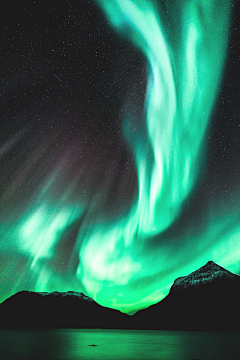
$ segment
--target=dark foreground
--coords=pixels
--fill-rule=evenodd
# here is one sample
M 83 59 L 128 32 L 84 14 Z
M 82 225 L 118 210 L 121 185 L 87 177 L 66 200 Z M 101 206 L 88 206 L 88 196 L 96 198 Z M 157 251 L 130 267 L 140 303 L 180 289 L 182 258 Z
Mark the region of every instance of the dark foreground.
M 7 329 L 5 330 L 0 330 L 0 339 L 1 359 L 8 360 L 12 359 L 17 360 L 36 360 L 40 359 L 49 360 L 55 359 L 64 360 L 78 360 L 82 359 L 87 360 L 91 359 L 100 360 L 129 360 L 133 359 L 138 360 L 191 360 L 195 359 L 204 360 L 240 360 L 240 332 L 231 333 L 217 332 L 160 331 L 134 330 L 92 330 L 88 329 L 74 330 L 69 329 L 57 330 L 15 330 Z

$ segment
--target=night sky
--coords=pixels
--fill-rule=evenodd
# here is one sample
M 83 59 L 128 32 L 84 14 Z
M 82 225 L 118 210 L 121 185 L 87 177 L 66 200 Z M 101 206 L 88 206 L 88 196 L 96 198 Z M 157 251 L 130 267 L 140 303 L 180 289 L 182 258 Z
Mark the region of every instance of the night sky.
M 1 45 L 0 67 L 1 81 L 0 162 L 0 302 L 19 290 L 48 291 L 82 291 L 103 305 L 131 312 L 161 300 L 166 295 L 175 278 L 188 274 L 211 260 L 235 273 L 240 274 L 240 20 L 238 7 L 227 0 L 206 1 L 88 0 L 31 1 L 3 0 L 0 11 Z

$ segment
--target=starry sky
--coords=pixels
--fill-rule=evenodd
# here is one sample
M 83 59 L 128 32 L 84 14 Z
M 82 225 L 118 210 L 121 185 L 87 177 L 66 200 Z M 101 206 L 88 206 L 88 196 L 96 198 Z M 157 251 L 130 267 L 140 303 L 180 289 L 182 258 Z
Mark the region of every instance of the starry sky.
M 231 271 L 240 275 L 240 85 L 240 25 L 239 8 L 230 1 L 200 1 L 92 0 L 30 1 L 4 0 L 0 14 L 1 42 L 0 72 L 1 76 L 0 167 L 0 302 L 19 290 L 48 291 L 80 291 L 92 297 L 101 304 L 130 313 L 161 300 L 165 296 L 176 277 L 183 276 L 212 260 Z

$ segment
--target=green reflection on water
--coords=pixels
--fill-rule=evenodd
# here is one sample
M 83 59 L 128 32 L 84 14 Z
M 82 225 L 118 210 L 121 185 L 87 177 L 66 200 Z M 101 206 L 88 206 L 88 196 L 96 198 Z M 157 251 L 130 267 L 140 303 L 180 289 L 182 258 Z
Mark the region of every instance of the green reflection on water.
M 101 360 L 128 360 L 132 359 L 137 360 L 184 360 L 188 359 L 223 360 L 239 360 L 240 348 L 240 333 L 193 332 L 179 331 L 153 331 L 109 330 L 35 330 L 31 331 L 11 330 L 0 330 L 0 339 L 1 359 L 7 360 L 12 359 L 16 360 L 41 359 L 54 360 L 52 359 L 65 360 L 75 360 L 79 359 L 88 360 L 92 359 Z M 98 346 L 88 346 L 94 344 Z

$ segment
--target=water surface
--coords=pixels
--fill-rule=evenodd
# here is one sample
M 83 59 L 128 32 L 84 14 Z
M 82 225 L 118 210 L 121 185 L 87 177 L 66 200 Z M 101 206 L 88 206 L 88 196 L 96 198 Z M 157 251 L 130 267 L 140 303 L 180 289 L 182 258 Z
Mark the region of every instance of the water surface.
M 55 359 L 64 360 L 90 359 L 101 360 L 117 360 L 132 359 L 141 360 L 145 359 L 150 360 L 190 360 L 194 359 L 205 360 L 240 360 L 240 333 L 231 333 L 172 331 L 107 330 L 74 330 L 70 329 L 54 330 L 34 330 L 30 331 L 22 330 L 12 330 L 0 330 L 0 360 L 36 360 L 40 359 L 49 360 Z

